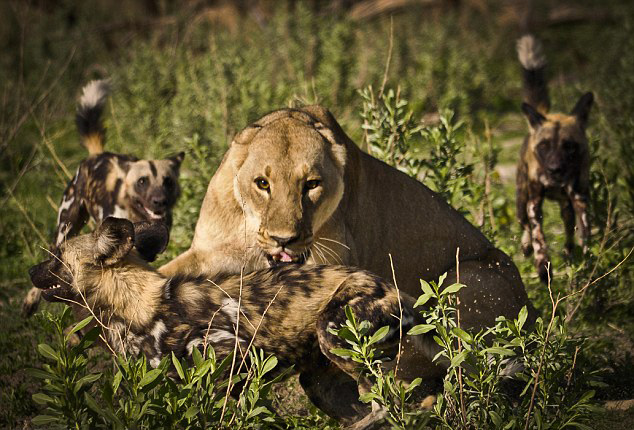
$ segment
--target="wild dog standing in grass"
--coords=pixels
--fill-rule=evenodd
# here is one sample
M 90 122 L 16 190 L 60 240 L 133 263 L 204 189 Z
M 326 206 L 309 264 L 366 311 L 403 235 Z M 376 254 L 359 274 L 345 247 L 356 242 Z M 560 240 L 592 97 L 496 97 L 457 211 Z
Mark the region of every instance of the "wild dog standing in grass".
M 81 162 L 76 174 L 68 184 L 59 207 L 55 240 L 52 248 L 56 248 L 67 238 L 77 235 L 90 217 L 98 223 L 109 216 L 128 219 L 134 222 L 143 221 L 163 222 L 170 228 L 172 221 L 172 209 L 180 193 L 178 182 L 180 166 L 184 158 L 183 152 L 167 159 L 155 160 L 140 160 L 134 156 L 104 152 L 105 134 L 101 116 L 110 88 L 109 82 L 104 80 L 92 81 L 84 87 L 76 116 L 76 121 L 82 145 L 88 150 L 89 156 Z M 40 290 L 32 288 L 23 302 L 23 312 L 26 316 L 30 315 L 37 309 L 40 299 Z
M 585 132 L 594 95 L 590 92 L 582 95 L 570 114 L 549 113 L 550 103 L 545 75 L 546 62 L 539 43 L 531 34 L 518 39 L 517 48 L 519 59 L 522 65 L 525 91 L 525 101 L 522 105 L 522 110 L 528 120 L 529 133 L 522 146 L 517 172 L 517 216 L 523 228 L 522 249 L 526 257 L 533 252 L 540 279 L 544 282 L 548 281 L 549 254 L 542 226 L 542 205 L 544 197 L 558 201 L 566 232 L 565 254 L 570 257 L 574 249 L 575 220 L 580 233 L 581 245 L 586 253 L 590 229 L 588 214 L 589 192 L 589 148 Z
M 391 329 L 378 345 L 387 358 L 394 358 L 398 350 L 400 333 L 399 315 L 402 301 L 402 333 L 407 332 L 420 318 L 412 308 L 414 302 L 411 297 L 401 294 L 390 284 L 367 271 L 341 266 L 310 266 L 288 265 L 258 271 L 245 275 L 219 275 L 208 281 L 205 276 L 181 275 L 167 278 L 143 260 L 146 255 L 153 256 L 164 248 L 167 242 L 167 230 L 161 225 L 146 223 L 133 224 L 125 219 L 107 218 L 94 233 L 84 234 L 61 243 L 52 257 L 29 270 L 33 284 L 43 291 L 42 296 L 49 301 L 70 300 L 86 304 L 99 318 L 104 327 L 103 334 L 112 348 L 120 353 L 145 354 L 150 364 L 155 367 L 164 355 L 173 352 L 180 357 L 189 356 L 194 348 L 203 348 L 204 343 L 212 346 L 219 358 L 231 353 L 237 340 L 241 351 L 246 351 L 250 344 L 278 357 L 280 370 L 293 366 L 299 374 L 302 385 L 316 373 L 322 377 L 320 384 L 328 385 L 323 368 L 330 368 L 329 376 L 343 371 L 359 381 L 358 363 L 331 353 L 331 349 L 346 347 L 345 341 L 329 332 L 328 328 L 339 328 L 346 319 L 344 308 L 349 305 L 359 320 L 368 320 L 371 333 L 387 325 Z M 317 406 L 321 405 L 320 391 L 308 388 L 307 395 Z M 423 342 L 422 336 L 416 336 L 412 342 Z M 342 396 L 340 402 L 354 403 Z

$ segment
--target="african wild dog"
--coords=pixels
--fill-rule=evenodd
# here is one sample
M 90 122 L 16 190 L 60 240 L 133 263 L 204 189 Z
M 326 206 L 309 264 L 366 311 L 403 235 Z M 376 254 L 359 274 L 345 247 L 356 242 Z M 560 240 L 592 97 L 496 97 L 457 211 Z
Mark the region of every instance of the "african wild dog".
M 345 341 L 329 332 L 328 328 L 339 328 L 346 318 L 344 307 L 350 305 L 358 320 L 369 320 L 371 333 L 384 325 L 390 328 L 386 336 L 377 344 L 386 358 L 393 358 L 398 350 L 401 326 L 405 334 L 420 318 L 413 309 L 413 299 L 401 292 L 402 324 L 399 328 L 400 309 L 398 292 L 392 285 L 365 271 L 343 266 L 309 266 L 287 265 L 258 271 L 245 275 L 220 275 L 211 281 L 202 276 L 176 276 L 167 278 L 145 262 L 144 257 L 161 251 L 167 243 L 167 232 L 164 226 L 145 222 L 134 224 L 124 219 L 108 218 L 93 232 L 64 241 L 50 258 L 28 270 L 32 281 L 47 301 L 73 300 L 88 305 L 107 328 L 102 331 L 110 346 L 117 351 L 145 355 L 152 366 L 157 366 L 163 356 L 172 352 L 181 357 L 191 355 L 193 348 L 204 348 L 205 343 L 212 346 L 220 359 L 233 351 L 236 339 L 242 351 L 246 351 L 250 344 L 277 356 L 280 371 L 294 365 L 294 371 L 299 372 L 302 386 L 308 381 L 307 395 L 317 406 L 321 406 L 320 391 L 311 389 L 310 382 L 316 372 L 322 378 L 318 383 L 328 385 L 324 368 L 329 368 L 329 376 L 344 372 L 359 380 L 358 363 L 331 353 L 332 348 L 347 347 Z M 421 335 L 413 339 L 423 347 Z
M 178 182 L 180 166 L 184 157 L 183 152 L 166 159 L 156 160 L 140 160 L 133 156 L 104 152 L 105 130 L 102 123 L 101 116 L 110 88 L 109 81 L 99 80 L 88 83 L 83 89 L 76 116 L 76 121 L 82 144 L 89 152 L 89 156 L 82 161 L 75 175 L 66 187 L 58 210 L 57 225 L 53 249 L 60 245 L 65 239 L 77 235 L 90 217 L 99 223 L 108 216 L 128 219 L 134 222 L 147 220 L 165 223 L 170 228 L 172 220 L 172 209 L 180 193 Z M 36 310 L 40 300 L 40 291 L 34 288 L 29 291 L 23 303 L 23 312 L 27 317 Z
M 544 282 L 548 281 L 549 256 L 542 225 L 542 205 L 544 197 L 558 201 L 566 232 L 565 254 L 569 257 L 574 249 L 575 217 L 580 233 L 581 245 L 586 253 L 590 229 L 588 214 L 589 192 L 589 148 L 585 132 L 594 95 L 590 92 L 582 95 L 570 114 L 549 113 L 550 103 L 544 70 L 546 62 L 539 43 L 532 35 L 527 35 L 518 40 L 517 51 L 523 70 L 525 101 L 522 105 L 522 110 L 528 120 L 529 133 L 522 146 L 517 171 L 517 191 L 516 202 L 518 219 L 523 228 L 522 249 L 526 257 L 534 251 L 535 263 L 540 279 Z

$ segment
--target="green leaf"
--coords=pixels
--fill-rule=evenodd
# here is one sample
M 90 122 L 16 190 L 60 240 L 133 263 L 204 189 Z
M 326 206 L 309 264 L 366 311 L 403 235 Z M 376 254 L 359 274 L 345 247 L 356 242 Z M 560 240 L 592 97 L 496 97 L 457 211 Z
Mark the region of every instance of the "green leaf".
M 500 347 L 491 347 L 483 350 L 482 352 L 486 354 L 494 354 L 504 356 L 512 356 L 516 355 L 515 352 L 506 348 Z
M 42 343 L 38 345 L 38 350 L 41 355 L 45 357 L 59 362 L 61 359 L 57 352 L 54 351 L 52 347 L 51 347 L 47 344 Z
M 452 358 L 450 365 L 450 367 L 456 367 L 460 365 L 466 358 L 468 354 L 468 351 L 464 350 Z
M 439 278 L 438 284 L 437 282 L 438 287 L 441 287 L 443 283 L 447 276 L 447 273 L 443 273 Z
M 528 314 L 527 307 L 525 306 L 523 306 L 519 313 L 518 318 L 518 329 L 521 330 L 523 326 L 527 319 Z
M 420 295 L 415 303 L 413 307 L 415 308 L 424 305 L 434 296 L 426 293 L 425 293 L 421 295 Z
M 451 331 L 451 332 L 462 340 L 467 343 L 471 343 L 473 339 L 471 335 L 465 331 L 457 327 L 454 327 Z
M 80 330 L 90 323 L 90 322 L 93 318 L 93 316 L 89 316 L 78 323 L 70 330 L 66 336 L 68 338 L 73 334 Z
M 265 362 L 262 371 L 262 375 L 263 375 L 269 372 L 276 367 L 278 363 L 278 359 L 274 356 L 270 356 Z
M 184 418 L 187 420 L 191 419 L 193 417 L 198 414 L 199 410 L 197 406 L 190 406 L 192 407 L 188 408 L 184 415 Z
M 353 311 L 349 305 L 346 305 L 345 308 L 345 313 L 348 321 L 349 321 L 354 325 L 356 325 L 356 322 Z
M 380 328 L 370 337 L 370 338 L 368 342 L 368 346 L 372 345 L 380 341 L 388 334 L 389 330 L 389 326 L 384 326 Z
M 492 421 L 496 428 L 500 428 L 502 425 L 502 419 L 500 415 L 496 412 L 491 410 L 489 413 L 490 416 Z
M 351 357 L 357 354 L 353 351 L 346 349 L 340 348 L 336 348 L 330 350 L 331 353 L 344 358 Z
M 35 368 L 28 368 L 27 370 L 26 368 L 26 373 L 31 376 L 34 377 L 42 379 L 48 379 L 56 380 L 60 379 L 55 374 L 48 372 L 47 371 Z
M 251 411 L 249 413 L 247 416 L 247 420 L 256 416 L 262 413 L 264 413 L 269 412 L 267 408 L 263 406 L 259 406 L 257 407 Z
M 99 406 L 95 400 L 88 392 L 84 393 L 84 399 L 87 406 L 96 413 L 101 416 L 105 416 L 104 410 Z
M 32 395 L 32 397 L 33 401 L 38 404 L 42 405 L 46 405 L 50 403 L 55 403 L 55 400 L 51 397 L 46 394 L 42 393 L 36 393 Z
M 454 294 L 463 288 L 467 286 L 459 283 L 455 283 L 447 287 L 441 292 L 441 296 L 447 295 L 450 294 Z
M 179 360 L 175 355 L 173 351 L 172 350 L 171 356 L 172 362 L 181 380 L 185 381 L 185 375 L 183 371 L 182 366 Z
M 77 382 L 76 387 L 76 391 L 77 391 L 85 384 L 91 384 L 99 379 L 102 375 L 102 373 L 97 373 L 93 374 L 89 374 L 83 377 Z
M 435 330 L 436 326 L 432 324 L 420 324 L 413 327 L 409 330 L 407 334 L 410 335 L 418 335 L 427 333 L 433 330 Z
M 368 393 L 364 393 L 359 396 L 359 400 L 363 403 L 369 403 L 374 400 L 379 398 L 380 397 L 376 394 L 372 392 L 366 392 Z
M 31 420 L 31 423 L 36 426 L 41 426 L 60 421 L 57 417 L 46 415 L 38 415 Z
M 433 290 L 429 283 L 426 281 L 421 279 L 420 281 L 421 287 L 425 295 L 430 295 L 428 296 L 433 297 L 435 295 Z
M 138 386 L 140 388 L 144 387 L 150 384 L 156 380 L 161 373 L 161 369 L 154 369 L 149 371 L 143 376 L 143 377 L 139 383 Z
M 198 348 L 194 347 L 192 351 L 192 356 L 194 364 L 197 368 L 200 368 L 204 361 L 201 354 L 200 350 Z

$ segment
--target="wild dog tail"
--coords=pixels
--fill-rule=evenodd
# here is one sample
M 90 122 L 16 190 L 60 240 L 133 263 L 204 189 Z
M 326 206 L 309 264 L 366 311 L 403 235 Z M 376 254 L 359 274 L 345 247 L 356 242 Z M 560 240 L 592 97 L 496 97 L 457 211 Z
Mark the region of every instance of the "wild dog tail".
M 516 46 L 519 60 L 522 66 L 523 72 L 524 96 L 524 101 L 545 115 L 550 110 L 550 103 L 545 73 L 546 60 L 543 52 L 541 43 L 532 35 L 528 34 L 519 39 Z
M 94 80 L 85 85 L 82 91 L 82 95 L 80 99 L 76 116 L 76 123 L 81 139 L 81 143 L 88 151 L 92 155 L 104 152 L 105 132 L 101 119 L 101 115 L 107 98 L 110 92 L 110 82 L 107 80 Z

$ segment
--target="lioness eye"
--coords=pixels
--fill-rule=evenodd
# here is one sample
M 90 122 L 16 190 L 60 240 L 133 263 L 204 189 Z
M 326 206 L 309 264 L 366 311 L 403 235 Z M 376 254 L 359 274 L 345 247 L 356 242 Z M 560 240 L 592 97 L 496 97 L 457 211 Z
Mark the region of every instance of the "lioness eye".
M 256 178 L 255 181 L 256 186 L 260 189 L 263 190 L 267 191 L 270 189 L 270 185 L 268 181 L 266 179 L 262 178 Z
M 148 178 L 144 176 L 145 177 L 142 177 L 137 180 L 137 184 L 141 186 L 143 186 L 147 184 Z
M 320 184 L 321 182 L 322 181 L 314 179 L 316 180 L 310 180 L 306 181 L 304 188 L 305 191 L 311 190 L 317 188 Z

